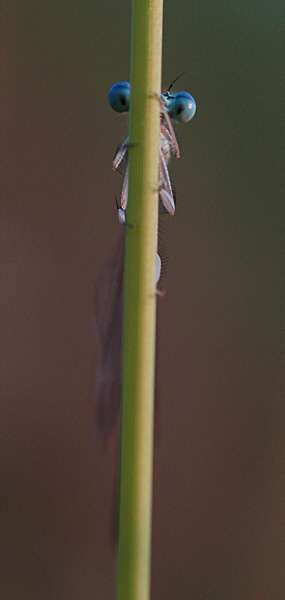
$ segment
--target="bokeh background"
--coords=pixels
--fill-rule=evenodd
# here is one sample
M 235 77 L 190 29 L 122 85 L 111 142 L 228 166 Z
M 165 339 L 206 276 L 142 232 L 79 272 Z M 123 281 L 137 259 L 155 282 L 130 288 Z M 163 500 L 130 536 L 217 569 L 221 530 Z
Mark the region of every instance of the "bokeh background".
M 191 92 L 197 103 L 197 114 L 191 123 L 176 128 L 181 147 L 181 159 L 169 165 L 178 198 L 175 219 L 165 218 L 164 239 L 170 260 L 162 282 L 168 293 L 159 301 L 158 420 L 154 465 L 152 600 L 188 599 L 193 600 L 285 600 L 284 470 L 285 460 L 284 427 L 284 214 L 282 132 L 284 118 L 283 1 L 165 0 L 163 76 L 164 89 L 181 71 L 187 71 L 176 87 Z M 108 89 L 117 81 L 129 78 L 131 1 L 25 2 L 3 0 L 2 36 L 3 46 L 3 92 L 2 293 L 3 300 L 2 339 L 1 475 L 4 555 L 1 594 L 2 600 L 114 600 L 115 551 L 112 537 L 114 484 L 117 466 L 116 439 L 103 452 L 96 429 L 93 390 L 96 359 L 93 330 L 93 291 L 104 263 L 121 234 L 113 198 L 120 191 L 121 177 L 110 168 L 115 149 L 128 130 L 125 118 L 112 112 L 107 102 Z

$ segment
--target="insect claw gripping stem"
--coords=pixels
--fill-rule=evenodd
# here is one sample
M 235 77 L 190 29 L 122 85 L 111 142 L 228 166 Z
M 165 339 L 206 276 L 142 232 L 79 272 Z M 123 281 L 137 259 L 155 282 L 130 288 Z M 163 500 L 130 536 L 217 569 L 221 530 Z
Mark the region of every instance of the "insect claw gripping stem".
M 123 210 L 121 206 L 119 206 L 116 196 L 115 195 L 115 200 L 118 214 L 118 218 L 121 225 L 125 227 L 133 228 L 133 224 L 127 222 L 126 219 L 125 211 Z
M 166 293 L 166 290 L 164 288 L 160 290 L 160 289 L 157 288 L 156 291 L 157 296 L 160 297 L 164 297 Z

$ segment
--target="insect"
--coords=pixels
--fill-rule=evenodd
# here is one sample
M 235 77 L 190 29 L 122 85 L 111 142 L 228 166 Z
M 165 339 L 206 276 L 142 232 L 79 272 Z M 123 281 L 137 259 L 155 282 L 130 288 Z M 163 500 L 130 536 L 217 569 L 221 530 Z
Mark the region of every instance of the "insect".
M 160 199 L 164 208 L 170 215 L 174 215 L 175 211 L 175 201 L 168 169 L 168 164 L 171 156 L 180 157 L 180 152 L 178 143 L 172 122 L 186 123 L 192 119 L 196 111 L 196 104 L 194 98 L 187 92 L 183 91 L 173 94 L 169 93 L 178 77 L 170 85 L 166 92 L 161 93 L 160 98 L 160 125 L 159 148 L 159 182 L 158 189 Z M 127 156 L 130 145 L 128 136 L 123 143 L 118 149 L 113 160 L 113 169 L 118 170 L 125 159 L 126 161 L 126 167 L 119 206 L 118 207 L 120 223 L 124 223 L 125 217 L 124 212 L 126 211 L 128 200 L 128 163 Z M 110 90 L 108 96 L 108 100 L 110 105 L 116 112 L 125 113 L 129 111 L 131 92 L 131 88 L 129 83 L 124 80 L 115 84 Z
M 98 423 L 102 438 L 106 442 L 118 419 L 120 406 L 121 365 L 122 314 L 123 310 L 123 274 L 124 236 L 123 234 L 101 274 L 95 301 L 95 328 L 98 345 L 98 356 L 95 394 L 97 401 Z M 196 111 L 195 99 L 187 92 L 170 93 L 176 78 L 165 92 L 160 95 L 159 176 L 158 194 L 165 212 L 173 216 L 175 212 L 175 200 L 168 169 L 168 164 L 172 155 L 179 159 L 180 151 L 172 121 L 184 123 L 192 119 Z M 125 164 L 124 179 L 119 203 L 116 199 L 119 220 L 121 224 L 131 227 L 126 220 L 126 212 L 128 201 L 128 157 L 129 139 L 128 136 L 116 152 L 113 162 L 113 169 L 118 170 Z M 109 103 L 116 112 L 125 113 L 129 111 L 131 88 L 128 82 L 123 81 L 116 84 L 110 89 L 108 97 Z M 156 284 L 160 280 L 164 248 L 156 253 Z

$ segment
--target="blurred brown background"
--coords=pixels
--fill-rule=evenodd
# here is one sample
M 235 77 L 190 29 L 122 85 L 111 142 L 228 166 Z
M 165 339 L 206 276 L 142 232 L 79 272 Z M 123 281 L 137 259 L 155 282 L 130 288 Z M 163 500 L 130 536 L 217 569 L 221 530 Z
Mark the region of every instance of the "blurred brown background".
M 177 212 L 174 219 L 165 219 L 165 240 L 170 260 L 163 282 L 168 294 L 159 301 L 159 430 L 155 450 L 153 528 L 152 600 L 225 600 L 285 600 L 284 470 L 285 458 L 284 431 L 284 196 L 282 188 L 283 60 L 284 3 L 276 1 L 170 1 L 165 2 L 163 84 L 165 89 L 181 71 L 187 71 L 176 87 L 193 93 L 198 109 L 193 122 L 176 128 L 181 147 L 181 160 L 171 162 L 170 169 L 177 194 Z M 126 119 L 112 112 L 107 102 L 108 89 L 117 81 L 129 78 L 130 2 L 3 2 L 2 29 L 4 56 L 3 112 L 4 118 L 2 217 L 2 282 L 3 310 L 1 475 L 4 553 L 1 600 L 114 600 L 115 555 L 111 537 L 114 481 L 117 457 L 114 443 L 103 453 L 99 444 L 92 391 L 96 361 L 92 327 L 93 290 L 102 267 L 121 232 L 114 205 L 114 194 L 120 190 L 121 177 L 110 169 L 114 151 L 127 132 Z

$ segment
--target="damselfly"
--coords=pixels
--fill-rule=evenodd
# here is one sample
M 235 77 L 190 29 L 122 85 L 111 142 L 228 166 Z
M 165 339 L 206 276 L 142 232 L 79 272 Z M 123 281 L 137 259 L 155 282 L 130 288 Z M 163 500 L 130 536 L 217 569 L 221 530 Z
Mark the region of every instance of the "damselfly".
M 121 346 L 123 301 L 122 296 L 123 282 L 124 234 L 102 272 L 95 300 L 95 321 L 99 350 L 95 392 L 97 404 L 99 426 L 102 437 L 106 441 L 118 418 L 120 405 L 121 361 Z M 159 97 L 160 104 L 159 169 L 159 180 L 158 193 L 165 212 L 173 216 L 175 210 L 175 201 L 167 164 L 172 156 L 179 158 L 180 152 L 172 121 L 184 123 L 192 119 L 196 110 L 196 105 L 192 96 L 186 92 L 169 93 L 175 81 Z M 128 156 L 129 140 L 128 136 L 117 151 L 113 161 L 113 169 L 118 170 L 125 162 L 125 172 L 120 201 L 117 205 L 119 219 L 122 224 L 127 224 L 125 213 L 128 201 Z M 129 111 L 130 97 L 130 86 L 128 82 L 123 81 L 114 85 L 109 92 L 108 99 L 111 106 L 116 112 L 125 113 Z M 160 278 L 161 272 L 161 257 L 159 251 L 156 256 L 156 284 Z
M 180 152 L 178 143 L 174 129 L 172 124 L 172 120 L 176 122 L 185 123 L 191 120 L 195 114 L 196 110 L 196 104 L 194 98 L 187 92 L 182 91 L 175 94 L 170 93 L 176 78 L 169 87 L 167 91 L 162 93 L 160 97 L 160 126 L 159 149 L 159 184 L 158 186 L 159 196 L 163 206 L 170 215 L 174 215 L 175 211 L 175 201 L 168 169 L 168 164 L 171 156 L 180 157 Z M 124 221 L 124 211 L 126 210 L 128 201 L 128 165 L 127 156 L 129 144 L 129 137 L 127 137 L 116 153 L 113 162 L 113 169 L 118 170 L 125 158 L 126 162 L 126 167 L 119 208 L 119 218 L 121 222 Z M 108 97 L 110 106 L 117 112 L 124 113 L 128 112 L 130 103 L 131 90 L 128 82 L 123 81 L 116 84 L 110 89 Z

